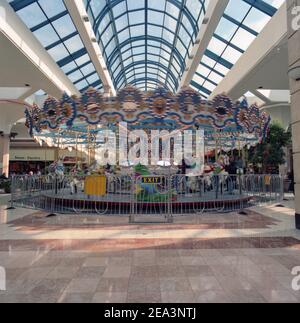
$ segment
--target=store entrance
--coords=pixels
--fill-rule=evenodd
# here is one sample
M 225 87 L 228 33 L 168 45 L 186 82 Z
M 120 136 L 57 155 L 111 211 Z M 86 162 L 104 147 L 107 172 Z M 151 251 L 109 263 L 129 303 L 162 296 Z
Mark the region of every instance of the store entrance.
M 11 175 L 22 175 L 29 174 L 31 171 L 35 174 L 39 174 L 44 175 L 47 169 L 52 162 L 38 161 L 12 161 L 10 162 L 9 173 Z

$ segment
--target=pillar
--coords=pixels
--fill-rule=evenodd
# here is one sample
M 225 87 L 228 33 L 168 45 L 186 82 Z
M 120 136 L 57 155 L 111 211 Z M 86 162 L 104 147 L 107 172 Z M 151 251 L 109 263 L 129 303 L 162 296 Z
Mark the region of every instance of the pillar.
M 1 136 L 0 134 L 0 174 L 2 175 L 4 172 L 7 177 L 9 174 L 9 153 L 10 143 L 10 139 L 9 135 L 2 134 Z
M 290 78 L 291 104 L 291 112 L 293 144 L 294 177 L 295 179 L 295 210 L 296 226 L 300 231 L 300 139 L 299 141 L 300 135 L 300 80 Z M 288 20 L 288 35 L 289 67 L 289 71 L 297 66 L 300 66 L 300 21 L 299 16 L 300 14 L 298 6 L 300 7 L 300 0 L 287 0 Z
M 104 86 L 104 97 L 107 97 L 105 98 L 111 97 L 112 93 L 111 92 L 111 87 L 109 86 Z

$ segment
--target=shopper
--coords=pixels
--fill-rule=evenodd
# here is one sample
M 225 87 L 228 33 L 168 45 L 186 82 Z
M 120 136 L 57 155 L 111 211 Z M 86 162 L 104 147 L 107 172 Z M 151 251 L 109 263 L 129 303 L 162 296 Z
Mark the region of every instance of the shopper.
M 229 165 L 227 165 L 225 166 L 225 170 L 228 174 L 228 177 L 226 178 L 227 190 L 230 195 L 232 195 L 234 190 L 234 188 L 236 185 L 236 178 L 237 170 L 236 163 L 234 159 L 235 158 L 231 158 Z
M 295 194 L 295 184 L 294 175 L 294 171 L 291 171 L 288 176 L 290 182 L 289 191 L 294 193 L 292 194 Z

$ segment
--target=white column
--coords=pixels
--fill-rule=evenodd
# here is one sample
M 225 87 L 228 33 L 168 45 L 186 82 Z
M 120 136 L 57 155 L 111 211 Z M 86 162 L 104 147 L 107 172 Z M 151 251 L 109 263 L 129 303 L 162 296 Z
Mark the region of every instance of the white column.
M 24 106 L 21 102 L 17 102 L 17 101 L 9 103 L 4 100 L 0 100 L 0 109 L 1 113 L 0 120 L 0 176 L 4 172 L 7 176 L 9 172 L 9 157 L 10 139 L 10 135 L 12 127 L 16 122 L 25 117 L 24 112 Z
M 10 143 L 10 139 L 9 135 L 5 134 L 1 134 L 3 135 L 0 135 L 0 174 L 2 175 L 4 172 L 7 177 L 9 174 L 9 153 Z
M 104 86 L 104 97 L 111 97 L 112 96 L 111 87 L 109 86 Z
M 291 97 L 291 113 L 292 125 L 293 145 L 294 165 L 295 187 L 295 196 L 296 218 L 296 226 L 300 231 L 300 139 L 299 141 L 300 135 L 300 80 L 291 79 L 290 83 Z M 295 10 L 296 6 L 300 6 L 300 0 L 290 0 L 287 2 L 288 14 L 288 25 L 289 39 L 288 43 L 289 51 L 289 68 L 290 70 L 297 66 L 300 66 L 300 25 L 299 12 L 295 15 Z

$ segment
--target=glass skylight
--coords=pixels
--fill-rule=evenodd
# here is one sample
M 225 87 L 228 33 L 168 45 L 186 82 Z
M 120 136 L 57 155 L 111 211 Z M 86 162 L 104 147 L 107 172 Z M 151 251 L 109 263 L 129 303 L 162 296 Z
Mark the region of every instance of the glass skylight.
M 90 58 L 78 32 L 64 4 L 63 0 L 17 0 L 9 1 L 8 1 L 19 16 L 59 66 L 74 84 L 78 90 L 83 91 L 92 86 L 98 89 L 102 89 L 102 83 Z
M 127 0 L 123 1 L 115 0 L 108 1 L 100 0 L 84 0 L 94 30 L 116 88 L 120 89 L 127 84 L 132 84 L 144 90 L 150 90 L 155 88 L 159 85 L 165 87 L 174 92 L 178 89 L 180 79 L 185 69 L 186 59 L 191 52 L 204 17 L 209 0 L 187 0 L 183 1 L 169 0 Z
M 203 58 L 191 83 L 192 86 L 201 93 L 203 97 L 208 97 L 211 93 L 222 80 L 242 55 L 248 48 L 278 9 L 284 2 L 284 0 L 271 0 L 267 1 L 259 0 L 230 0 L 228 5 L 210 42 Z
M 135 85 L 142 90 L 151 90 L 161 86 L 174 92 L 178 90 L 181 78 L 186 68 L 186 61 L 190 56 L 210 0 L 83 0 L 105 61 L 115 87 L 118 90 L 129 84 Z M 285 0 L 230 0 L 228 5 L 217 27 L 191 83 L 191 85 L 205 97 L 209 96 L 255 39 Z M 91 86 L 101 90 L 102 84 L 78 32 L 62 0 L 7 0 L 20 17 L 64 72 L 81 92 Z

